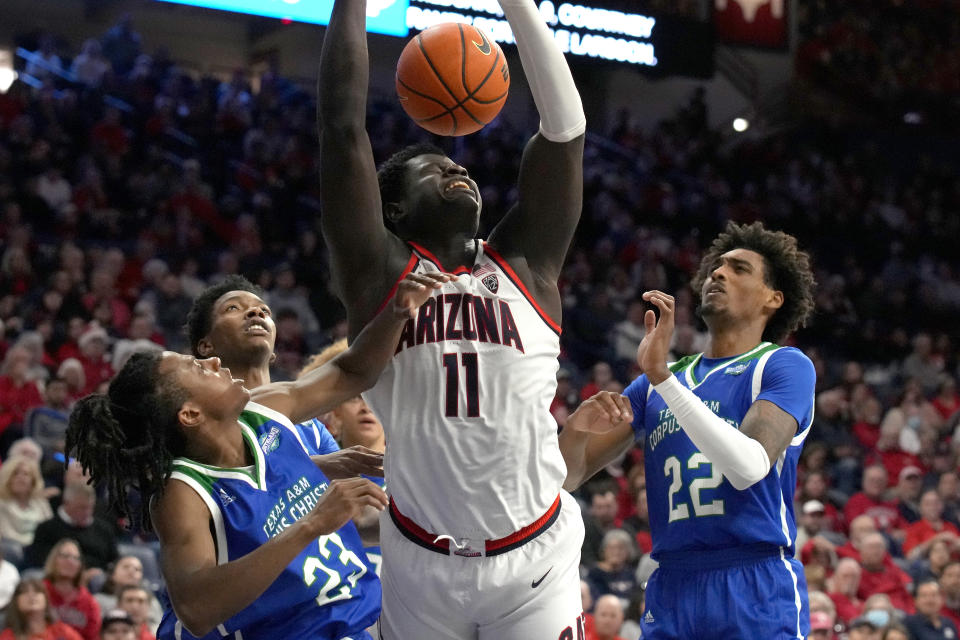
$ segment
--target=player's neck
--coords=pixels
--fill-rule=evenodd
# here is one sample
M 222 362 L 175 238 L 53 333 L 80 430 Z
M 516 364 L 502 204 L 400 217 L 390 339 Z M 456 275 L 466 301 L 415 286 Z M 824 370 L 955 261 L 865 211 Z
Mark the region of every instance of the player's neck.
M 233 377 L 242 379 L 246 388 L 251 390 L 271 382 L 270 375 L 269 363 L 262 363 L 264 364 L 252 365 L 237 364 L 233 365 L 225 364 L 230 370 Z
M 411 240 L 428 251 L 440 262 L 444 269 L 452 270 L 459 266 L 472 264 L 476 256 L 477 244 L 473 235 L 457 234 L 451 237 L 442 239 L 438 238 L 429 238 Z
M 710 327 L 708 344 L 703 355 L 708 358 L 723 358 L 736 356 L 744 353 L 756 347 L 762 340 L 763 327 L 756 327 L 745 325 L 727 327 Z
M 208 465 L 221 468 L 234 468 L 247 466 L 252 463 L 252 457 L 245 443 L 239 424 L 234 420 L 210 421 L 203 425 L 186 448 L 187 457 L 198 462 Z

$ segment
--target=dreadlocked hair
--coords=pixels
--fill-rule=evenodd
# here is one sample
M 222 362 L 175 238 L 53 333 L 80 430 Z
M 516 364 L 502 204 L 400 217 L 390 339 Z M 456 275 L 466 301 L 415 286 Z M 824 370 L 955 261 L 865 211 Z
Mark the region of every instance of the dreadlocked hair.
M 796 238 L 781 231 L 767 230 L 761 222 L 740 225 L 729 221 L 724 231 L 715 239 L 702 259 L 697 273 L 691 283 L 695 296 L 699 299 L 703 284 L 722 255 L 727 252 L 738 248 L 754 251 L 764 258 L 764 280 L 766 285 L 783 293 L 784 302 L 767 323 L 762 336 L 765 341 L 779 343 L 799 327 L 804 326 L 814 310 L 814 293 L 815 280 L 811 267 L 809 254 L 798 248 Z
M 151 498 L 162 494 L 163 488 L 171 473 L 173 460 L 185 453 L 186 442 L 176 414 L 187 397 L 186 391 L 159 373 L 160 352 L 141 352 L 133 355 L 111 382 L 106 394 L 91 394 L 77 402 L 71 414 L 66 435 L 66 448 L 90 474 L 93 483 L 106 488 L 111 507 L 124 517 L 131 516 L 127 491 L 136 489 L 141 495 L 139 519 L 143 528 L 149 531 L 151 527 L 149 508 Z
M 402 199 L 405 191 L 405 179 L 406 163 L 413 158 L 422 155 L 437 155 L 446 156 L 445 152 L 436 145 L 429 143 L 419 143 L 406 147 L 395 153 L 382 164 L 377 174 L 383 210 L 384 221 L 389 227 L 391 222 L 387 219 L 386 206 L 390 203 L 397 202 Z
M 246 291 L 254 294 L 262 298 L 265 294 L 262 288 L 254 284 L 241 275 L 231 274 L 222 281 L 205 289 L 195 298 L 186 320 L 185 329 L 193 356 L 202 357 L 197 348 L 199 341 L 208 335 L 212 327 L 213 304 L 222 296 L 231 291 Z

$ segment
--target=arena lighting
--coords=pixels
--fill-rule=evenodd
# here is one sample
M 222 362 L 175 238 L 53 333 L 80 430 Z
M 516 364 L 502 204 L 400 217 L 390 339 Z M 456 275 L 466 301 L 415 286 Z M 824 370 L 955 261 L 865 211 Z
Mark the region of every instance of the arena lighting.
M 738 117 L 733 120 L 732 126 L 735 131 L 739 133 L 746 131 L 749 127 L 750 123 L 747 119 Z
M 0 50 L 0 93 L 6 93 L 18 76 L 17 72 L 13 69 L 13 57 L 11 51 L 7 50 Z

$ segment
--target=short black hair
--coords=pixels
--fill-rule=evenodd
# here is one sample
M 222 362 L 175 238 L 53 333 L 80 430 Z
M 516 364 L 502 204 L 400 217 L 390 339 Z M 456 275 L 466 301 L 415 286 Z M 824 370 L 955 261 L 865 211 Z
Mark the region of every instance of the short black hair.
M 222 282 L 212 285 L 203 290 L 195 299 L 187 317 L 185 328 L 192 353 L 197 357 L 202 357 L 197 348 L 199 341 L 208 335 L 212 327 L 212 312 L 214 303 L 223 295 L 233 290 L 246 291 L 252 293 L 262 298 L 265 294 L 262 288 L 254 284 L 241 275 L 230 274 Z
M 386 217 L 386 204 L 402 200 L 404 193 L 405 165 L 411 159 L 421 155 L 440 155 L 446 157 L 446 153 L 437 146 L 431 143 L 418 143 L 404 148 L 390 156 L 381 166 L 377 174 L 385 221 L 389 224 Z
M 730 221 L 723 232 L 715 239 L 702 259 L 698 271 L 691 283 L 695 297 L 699 300 L 703 284 L 722 255 L 734 249 L 747 249 L 760 254 L 764 260 L 764 276 L 766 285 L 783 293 L 784 303 L 769 320 L 763 332 L 763 340 L 778 344 L 799 327 L 805 326 L 814 309 L 814 288 L 816 283 L 811 267 L 809 254 L 800 250 L 794 237 L 781 231 L 767 230 L 761 222 L 739 225 Z

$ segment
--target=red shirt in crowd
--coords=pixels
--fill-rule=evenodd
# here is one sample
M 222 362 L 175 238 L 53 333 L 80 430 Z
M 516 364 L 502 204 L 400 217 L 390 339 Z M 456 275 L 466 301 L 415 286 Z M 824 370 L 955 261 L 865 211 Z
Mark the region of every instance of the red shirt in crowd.
M 837 592 L 832 592 L 828 594 L 836 607 L 838 619 L 845 624 L 860 616 L 863 610 L 863 601 L 855 597 L 852 599 L 845 594 Z
M 12 424 L 22 424 L 26 413 L 31 408 L 43 405 L 43 400 L 40 391 L 35 382 L 27 381 L 19 384 L 8 376 L 0 376 L 0 433 Z
M 29 635 L 29 640 L 84 640 L 82 636 L 75 630 L 62 622 L 56 621 L 47 626 L 45 630 L 40 634 Z M 0 635 L 0 640 L 18 640 L 12 629 L 6 628 Z
M 913 600 L 909 593 L 908 588 L 912 581 L 909 575 L 893 563 L 887 563 L 885 560 L 883 568 L 878 571 L 871 571 L 864 567 L 862 571 L 861 579 L 857 597 L 864 601 L 872 594 L 883 593 L 889 596 L 894 607 L 910 614 L 914 614 L 914 605 Z
M 887 501 L 880 501 L 872 499 L 862 492 L 858 492 L 849 498 L 844 508 L 844 519 L 848 526 L 857 517 L 865 514 L 872 517 L 878 529 L 883 532 L 888 532 L 895 529 L 905 529 L 907 524 L 900 514 L 895 500 Z
M 84 640 L 98 640 L 101 624 L 101 613 L 99 605 L 91 594 L 85 587 L 81 587 L 68 599 L 58 592 L 49 581 L 44 579 L 51 607 L 56 613 L 58 618 L 78 631 Z
M 929 540 L 944 531 L 948 531 L 960 536 L 960 531 L 953 524 L 944 521 L 936 528 L 928 521 L 922 519 L 909 525 L 906 530 L 906 536 L 903 546 L 903 554 L 906 555 L 915 547 Z

